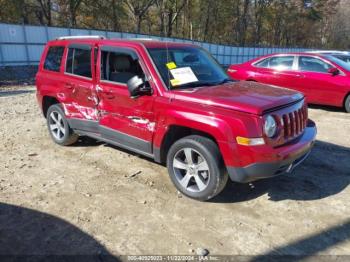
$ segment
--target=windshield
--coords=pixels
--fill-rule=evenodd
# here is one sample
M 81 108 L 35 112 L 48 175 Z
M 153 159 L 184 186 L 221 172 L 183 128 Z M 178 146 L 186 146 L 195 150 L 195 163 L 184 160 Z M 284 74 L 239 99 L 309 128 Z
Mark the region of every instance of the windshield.
M 333 55 L 328 55 L 327 58 L 331 61 L 342 67 L 344 69 L 348 71 L 350 71 L 350 62 L 347 62 Z
M 350 56 L 346 55 L 331 55 L 345 62 L 350 63 Z
M 149 53 L 155 64 L 164 82 L 170 89 L 181 88 L 191 88 L 201 86 L 205 86 L 221 84 L 227 81 L 231 81 L 229 77 L 220 65 L 204 50 L 200 48 L 188 46 L 183 47 L 155 48 L 148 48 Z

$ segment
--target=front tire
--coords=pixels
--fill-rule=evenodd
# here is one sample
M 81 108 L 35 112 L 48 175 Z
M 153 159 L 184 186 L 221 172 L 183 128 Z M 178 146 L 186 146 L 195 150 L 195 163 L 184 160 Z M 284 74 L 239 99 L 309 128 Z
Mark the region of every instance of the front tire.
M 50 106 L 47 112 L 47 117 L 46 115 L 48 129 L 51 137 L 54 142 L 60 145 L 67 146 L 72 144 L 76 142 L 77 141 L 79 136 L 71 129 L 65 116 L 64 112 L 59 104 L 55 104 Z
M 214 197 L 222 191 L 227 183 L 228 177 L 219 149 L 215 142 L 208 138 L 196 135 L 192 135 L 181 139 L 174 143 L 169 150 L 167 157 L 167 166 L 170 177 L 172 181 L 178 190 L 185 195 L 196 200 L 205 201 Z
M 344 107 L 345 107 L 345 111 L 348 113 L 350 113 L 350 94 L 346 97 Z

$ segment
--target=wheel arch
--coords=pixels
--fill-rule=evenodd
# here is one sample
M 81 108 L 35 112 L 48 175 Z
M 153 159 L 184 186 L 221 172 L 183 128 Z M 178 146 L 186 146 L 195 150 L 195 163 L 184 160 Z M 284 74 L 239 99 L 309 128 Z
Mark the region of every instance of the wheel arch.
M 350 96 L 350 92 L 348 92 L 344 97 L 342 105 L 344 111 L 345 110 L 347 112 L 349 112 L 347 108 L 346 101 Z
M 343 102 L 343 106 L 345 106 L 346 99 L 350 96 L 350 90 L 344 97 Z
M 42 100 L 42 111 L 45 118 L 46 118 L 48 109 L 49 109 L 49 107 L 55 104 L 59 104 L 60 102 L 56 97 L 52 96 L 44 96 Z
M 164 135 L 161 143 L 160 148 L 156 149 L 155 156 L 155 161 L 164 164 L 166 161 L 167 154 L 171 146 L 178 140 L 190 135 L 197 135 L 205 137 L 211 139 L 219 148 L 218 142 L 215 137 L 211 134 L 198 129 L 192 128 L 190 127 L 173 124 L 168 127 L 167 131 Z

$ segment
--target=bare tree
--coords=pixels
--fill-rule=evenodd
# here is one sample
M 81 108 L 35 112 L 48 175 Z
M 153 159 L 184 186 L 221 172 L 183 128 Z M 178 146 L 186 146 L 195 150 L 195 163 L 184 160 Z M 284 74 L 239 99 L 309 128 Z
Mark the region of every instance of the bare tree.
M 183 2 L 176 0 L 169 0 L 168 3 L 169 4 L 168 9 L 168 21 L 167 32 L 167 36 L 170 37 L 173 35 L 173 26 L 176 21 L 177 20 L 179 15 L 185 7 L 186 1 L 181 1 Z
M 52 25 L 52 21 L 51 4 L 51 0 L 37 0 L 41 8 L 41 12 L 45 18 L 47 22 L 47 25 L 50 26 Z
M 166 10 L 165 6 L 166 0 L 157 0 L 156 2 L 159 14 L 160 23 L 159 26 L 159 32 L 161 36 L 165 36 L 166 32 L 165 31 L 165 26 L 166 20 L 165 22 L 166 16 Z
M 243 4 L 241 0 L 235 0 L 233 4 L 234 4 L 236 19 L 234 23 L 234 29 L 236 32 L 236 39 L 237 43 L 243 46 L 245 45 L 247 32 L 248 22 L 248 11 L 250 6 L 251 0 L 243 0 Z
M 137 33 L 140 33 L 141 31 L 141 25 L 146 13 L 149 9 L 155 2 L 157 0 L 126 0 L 126 4 L 129 10 L 132 15 L 135 22 L 135 29 Z
M 271 3 L 271 0 L 254 0 L 254 29 L 253 40 L 254 44 L 260 44 L 262 40 L 262 38 L 264 23 L 267 11 Z
M 83 0 L 63 0 L 63 5 L 65 5 L 67 9 L 68 13 L 68 18 L 69 24 L 72 28 L 73 27 L 77 25 L 77 12 Z
M 96 28 L 105 30 L 143 32 L 164 36 L 188 38 L 226 44 L 249 45 L 269 45 L 315 47 L 320 48 L 349 48 L 349 30 L 347 22 L 350 12 L 350 0 L 314 0 L 310 1 L 296 0 L 0 0 L 0 21 L 12 23 L 41 24 L 77 27 Z

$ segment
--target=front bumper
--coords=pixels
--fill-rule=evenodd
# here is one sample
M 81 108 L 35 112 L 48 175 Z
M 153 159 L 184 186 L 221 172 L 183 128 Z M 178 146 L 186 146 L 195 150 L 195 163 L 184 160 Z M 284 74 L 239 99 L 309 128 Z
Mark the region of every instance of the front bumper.
M 227 167 L 228 173 L 232 181 L 237 182 L 244 183 L 275 176 L 285 173 L 289 173 L 293 171 L 295 167 L 296 167 L 305 160 L 310 153 L 314 143 L 317 131 L 314 122 L 309 121 L 307 126 L 302 136 L 295 141 L 294 143 L 283 146 L 285 150 L 276 151 L 276 159 L 283 159 L 278 161 L 272 162 L 268 162 L 254 163 L 244 167 Z M 291 152 L 288 147 L 292 147 L 296 149 Z

